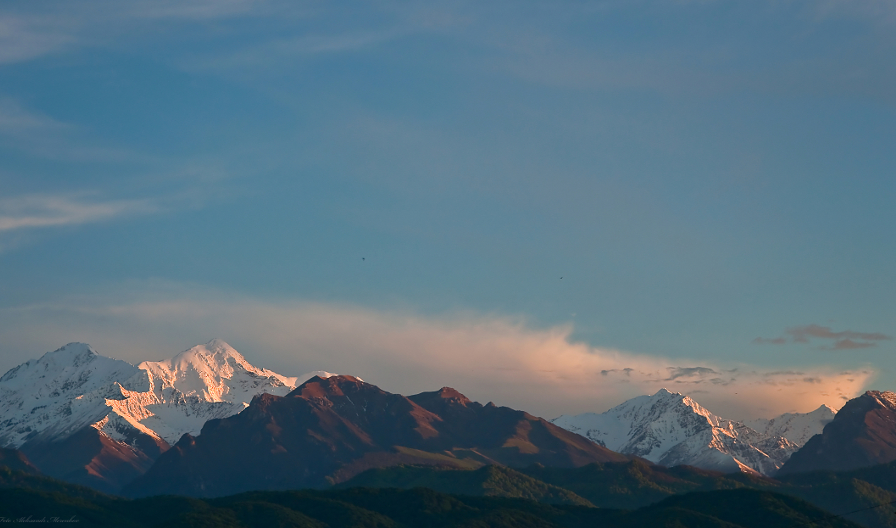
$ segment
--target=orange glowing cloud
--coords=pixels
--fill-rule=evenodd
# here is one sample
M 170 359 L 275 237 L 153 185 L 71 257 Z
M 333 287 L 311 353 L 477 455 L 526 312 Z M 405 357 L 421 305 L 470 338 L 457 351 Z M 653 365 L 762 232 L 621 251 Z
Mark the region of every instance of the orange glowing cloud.
M 48 350 L 75 339 L 89 342 L 104 354 L 134 361 L 167 357 L 184 348 L 217 336 L 230 342 L 252 362 L 288 375 L 319 369 L 359 376 L 390 391 L 408 394 L 451 385 L 475 400 L 520 408 L 547 417 L 588 411 L 601 412 L 633 396 L 651 393 L 663 388 L 688 394 L 717 414 L 736 419 L 769 416 L 792 411 L 808 412 L 824 403 L 836 409 L 865 389 L 875 374 L 871 368 L 841 370 L 821 365 L 788 369 L 773 369 L 747 364 L 728 365 L 649 355 L 596 347 L 571 339 L 572 325 L 534 328 L 521 319 L 466 313 L 433 317 L 345 305 L 310 302 L 272 302 L 194 291 L 185 296 L 183 289 L 154 297 L 138 295 L 132 300 L 85 299 L 5 313 L 8 327 L 0 327 L 2 337 L 21 336 L 30 327 L 48 343 L 41 345 Z

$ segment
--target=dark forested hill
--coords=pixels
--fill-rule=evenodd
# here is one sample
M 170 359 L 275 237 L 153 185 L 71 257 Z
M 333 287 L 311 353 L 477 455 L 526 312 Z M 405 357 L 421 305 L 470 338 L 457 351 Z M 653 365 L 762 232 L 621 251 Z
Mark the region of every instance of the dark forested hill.
M 260 491 L 206 500 L 173 496 L 162 496 L 131 500 L 107 496 L 66 483 L 69 492 L 17 487 L 0 489 L 0 517 L 23 524 L 69 520 L 84 528 L 113 526 L 127 528 L 160 527 L 254 527 L 264 526 L 316 528 L 450 528 L 459 527 L 526 528 L 592 528 L 597 525 L 621 528 L 651 527 L 730 528 L 859 528 L 856 524 L 830 514 L 798 498 L 769 492 L 747 489 L 725 490 L 674 496 L 647 507 L 632 511 L 597 508 L 572 504 L 549 504 L 521 498 L 451 495 L 424 488 L 401 490 L 393 488 L 354 488 L 339 490 Z

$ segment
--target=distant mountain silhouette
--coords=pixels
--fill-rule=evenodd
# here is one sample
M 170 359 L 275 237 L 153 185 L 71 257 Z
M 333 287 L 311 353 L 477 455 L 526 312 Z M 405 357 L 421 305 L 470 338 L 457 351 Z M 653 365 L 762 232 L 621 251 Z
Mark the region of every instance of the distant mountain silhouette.
M 595 462 L 623 461 L 629 458 L 522 411 L 472 402 L 452 388 L 407 397 L 387 392 L 351 376 L 334 376 L 324 379 L 315 376 L 286 396 L 258 395 L 244 412 L 227 418 L 208 421 L 197 438 L 186 434 L 170 449 L 161 455 L 149 471 L 124 489 L 127 495 L 178 494 L 197 496 L 220 496 L 249 490 L 321 487 L 340 482 L 371 468 L 408 464 L 469 468 L 490 464 L 524 467 L 536 463 L 561 467 L 577 467 Z

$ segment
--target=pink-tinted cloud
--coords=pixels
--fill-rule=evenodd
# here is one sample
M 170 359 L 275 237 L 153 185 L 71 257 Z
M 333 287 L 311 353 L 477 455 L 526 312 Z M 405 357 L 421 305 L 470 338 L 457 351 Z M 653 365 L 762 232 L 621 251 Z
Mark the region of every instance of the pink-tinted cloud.
M 783 337 L 773 338 L 768 338 L 756 337 L 751 343 L 758 344 L 786 344 L 788 339 Z
M 875 372 L 867 367 L 842 372 L 822 365 L 797 369 L 765 369 L 756 365 L 724 365 L 596 347 L 571 339 L 572 325 L 538 328 L 519 318 L 467 313 L 434 316 L 318 302 L 272 302 L 180 287 L 151 296 L 142 291 L 129 300 L 116 296 L 85 298 L 5 312 L 0 319 L 0 342 L 31 347 L 30 356 L 18 358 L 18 363 L 72 340 L 88 341 L 102 353 L 127 360 L 160 359 L 216 336 L 227 340 L 253 362 L 286 375 L 320 369 L 359 376 L 390 391 L 408 394 L 451 386 L 479 401 L 507 405 L 547 417 L 589 411 L 601 412 L 629 398 L 666 388 L 688 394 L 700 394 L 698 400 L 712 411 L 733 418 L 767 416 L 790 411 L 809 411 L 824 403 L 836 407 L 863 391 Z M 21 342 L 29 334 L 42 344 Z
M 858 342 L 848 338 L 836 341 L 830 349 L 835 350 L 847 350 L 873 347 L 877 344 L 866 342 Z
M 829 327 L 815 324 L 788 328 L 785 332 L 785 336 L 770 338 L 757 337 L 751 342 L 755 344 L 768 344 L 781 345 L 789 343 L 809 343 L 812 339 L 829 340 L 835 341 L 832 345 L 820 347 L 827 350 L 845 350 L 875 347 L 878 341 L 891 340 L 891 336 L 878 332 L 859 332 L 848 330 L 836 332 Z
M 792 336 L 795 341 L 802 342 L 807 342 L 810 337 L 825 339 L 857 339 L 873 341 L 886 340 L 892 339 L 892 337 L 881 333 L 874 333 L 856 332 L 847 330 L 845 331 L 835 332 L 829 327 L 812 324 L 804 326 L 796 327 L 787 329 L 786 333 Z

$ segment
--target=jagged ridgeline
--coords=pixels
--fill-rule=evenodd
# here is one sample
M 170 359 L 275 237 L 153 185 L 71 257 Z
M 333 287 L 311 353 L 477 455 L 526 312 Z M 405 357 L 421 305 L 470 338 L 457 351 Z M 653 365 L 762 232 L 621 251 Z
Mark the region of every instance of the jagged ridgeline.
M 481 405 L 448 388 L 407 397 L 389 392 L 350 376 L 332 376 L 325 379 L 316 376 L 282 398 L 268 393 L 255 398 L 246 410 L 230 418 L 208 421 L 197 438 L 187 434 L 171 449 L 162 455 L 149 471 L 124 488 L 124 493 L 134 496 L 169 493 L 203 496 L 216 496 L 256 489 L 281 489 L 329 486 L 346 480 L 367 469 L 404 464 L 473 468 L 489 465 L 524 467 L 537 464 L 559 467 L 577 467 L 597 462 L 624 461 L 628 458 L 528 413 L 492 404 Z

